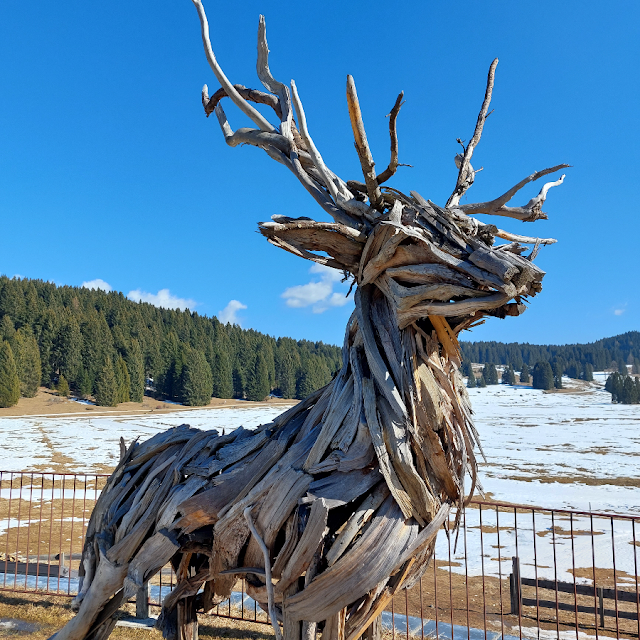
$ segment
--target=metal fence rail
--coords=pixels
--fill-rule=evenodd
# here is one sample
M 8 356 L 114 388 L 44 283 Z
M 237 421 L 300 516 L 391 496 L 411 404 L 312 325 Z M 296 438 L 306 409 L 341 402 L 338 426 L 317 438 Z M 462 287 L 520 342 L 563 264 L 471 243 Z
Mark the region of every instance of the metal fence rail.
M 474 500 L 464 513 L 459 531 L 440 532 L 433 559 L 421 581 L 411 589 L 397 593 L 383 617 L 383 626 L 391 637 L 422 638 L 429 636 L 465 640 L 532 638 L 570 638 L 584 632 L 594 637 L 639 638 L 640 602 L 637 527 L 640 517 Z M 90 515 L 108 475 L 0 472 L 0 590 L 73 596 L 78 590 L 78 570 L 83 541 Z M 246 595 L 244 582 L 239 580 L 231 598 L 218 606 L 213 615 L 256 622 L 269 622 L 266 613 Z M 149 584 L 149 603 L 158 606 L 174 585 L 174 576 L 170 566 L 162 570 Z

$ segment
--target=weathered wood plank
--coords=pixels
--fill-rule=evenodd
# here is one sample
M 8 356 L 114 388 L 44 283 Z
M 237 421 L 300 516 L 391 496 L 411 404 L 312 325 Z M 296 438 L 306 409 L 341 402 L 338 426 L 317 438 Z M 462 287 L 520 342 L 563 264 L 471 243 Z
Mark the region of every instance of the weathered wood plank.
M 284 593 L 285 599 L 290 595 L 287 590 L 309 567 L 317 550 L 322 542 L 327 532 L 326 527 L 329 507 L 326 501 L 321 498 L 313 501 L 305 529 L 283 570 L 281 578 L 276 587 L 276 592 Z

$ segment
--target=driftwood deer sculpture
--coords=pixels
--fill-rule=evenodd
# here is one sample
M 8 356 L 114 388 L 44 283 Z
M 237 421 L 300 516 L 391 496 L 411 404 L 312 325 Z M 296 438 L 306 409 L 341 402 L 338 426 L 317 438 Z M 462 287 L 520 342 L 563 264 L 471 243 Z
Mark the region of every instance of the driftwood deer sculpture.
M 199 14 L 206 57 L 221 87 L 210 98 L 206 85 L 201 94 L 206 114 L 215 113 L 228 145 L 255 145 L 293 172 L 333 222 L 275 216 L 259 228 L 269 242 L 299 256 L 340 270 L 356 284 L 355 310 L 346 327 L 341 370 L 329 384 L 267 424 L 251 431 L 240 428 L 227 435 L 182 426 L 122 449 L 120 462 L 100 496 L 88 528 L 81 567 L 82 587 L 74 602 L 78 615 L 56 634 L 57 640 L 107 639 L 115 623 L 118 606 L 169 561 L 176 571 L 177 585 L 165 599 L 159 624 L 166 638 L 197 639 L 196 610 L 208 610 L 229 596 L 238 576 L 247 577 L 249 594 L 270 612 L 277 638 L 314 640 L 321 631 L 324 640 L 356 640 L 374 622 L 396 592 L 414 585 L 428 566 L 438 530 L 454 508 L 458 518 L 477 485 L 474 446 L 479 443 L 468 398 L 459 372 L 460 358 L 457 335 L 489 315 L 500 318 L 524 312 L 524 300 L 539 293 L 544 273 L 532 263 L 540 247 L 556 240 L 513 235 L 476 219 L 472 214 L 488 214 L 530 221 L 547 217 L 541 210 L 549 188 L 560 184 L 564 177 L 544 185 L 539 194 L 522 207 L 507 206 L 522 186 L 568 166 L 560 165 L 535 172 L 491 202 L 459 204 L 476 177 L 471 161 L 488 114 L 497 62 L 491 63 L 484 99 L 472 138 L 456 158 L 458 177 L 452 194 L 443 208 L 413 192 L 408 195 L 383 185 L 399 168 L 396 120 L 402 104 L 402 92 L 390 113 L 391 161 L 385 171 L 376 175 L 352 77 L 347 78 L 347 104 L 365 182 L 344 181 L 327 167 L 311 138 L 296 87 L 276 81 L 270 71 L 264 19 L 259 23 L 257 74 L 266 92 L 231 84 L 218 65 L 210 43 L 207 19 L 200 0 L 193 0 Z M 221 104 L 228 97 L 256 126 L 232 130 Z M 271 106 L 279 124 L 268 121 L 251 103 Z M 470 489 L 465 491 L 465 475 L 470 475 Z

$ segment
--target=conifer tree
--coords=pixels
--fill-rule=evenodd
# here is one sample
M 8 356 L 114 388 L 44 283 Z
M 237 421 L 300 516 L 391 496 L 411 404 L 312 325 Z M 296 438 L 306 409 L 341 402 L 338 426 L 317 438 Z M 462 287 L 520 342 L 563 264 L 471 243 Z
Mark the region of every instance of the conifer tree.
M 593 381 L 593 366 L 588 361 L 584 366 L 584 370 L 582 376 L 585 381 Z
M 331 375 L 323 359 L 313 354 L 308 356 L 302 364 L 302 370 L 297 382 L 296 398 L 302 399 L 328 383 L 331 379 Z
M 507 385 L 516 385 L 516 378 L 514 369 L 512 365 L 509 365 L 503 374 L 503 383 Z
M 548 361 L 541 361 L 536 363 L 533 370 L 533 387 L 539 389 L 547 390 L 554 388 L 554 377 L 552 368 Z
M 212 372 L 213 380 L 213 396 L 219 398 L 232 398 L 234 390 L 230 352 L 224 349 L 224 345 L 219 343 L 214 350 Z
M 126 362 L 127 368 L 130 378 L 130 401 L 135 402 L 143 402 L 145 386 L 145 375 L 143 354 L 138 340 L 133 339 L 127 353 Z
M 13 406 L 17 403 L 20 397 L 20 383 L 17 372 L 14 357 L 8 341 L 4 340 L 0 343 L 0 407 L 5 408 Z
M 104 363 L 107 358 L 112 360 L 114 355 L 113 338 L 104 314 L 100 313 L 96 310 L 92 310 L 88 315 L 81 327 L 83 339 L 82 346 L 82 361 L 92 381 L 94 393 L 98 393 L 97 387 L 99 378 L 104 368 Z
M 115 373 L 112 361 L 110 357 L 105 357 L 104 361 L 97 378 L 95 385 L 95 400 L 97 405 L 102 406 L 116 406 L 118 399 L 118 392 Z
M 64 397 L 68 397 L 70 392 L 69 385 L 64 375 L 60 374 L 58 381 L 57 386 L 58 395 Z
M 157 394 L 173 400 L 179 401 L 181 394 L 181 382 L 183 361 L 182 354 L 182 346 L 175 331 L 171 330 L 165 337 L 161 346 L 161 368 L 154 377 L 155 386 Z
M 477 379 L 477 387 L 481 388 L 485 388 L 487 385 L 484 375 L 481 375 L 479 379 Z
M 116 396 L 116 404 L 130 401 L 130 393 L 131 381 L 126 364 L 122 356 L 119 356 L 116 362 L 115 372 Z
M 498 375 L 497 370 L 494 364 L 490 363 L 485 363 L 482 374 L 487 385 L 491 385 L 498 384 Z
M 469 376 L 473 375 L 473 371 L 472 364 L 470 360 L 463 360 L 461 367 L 461 371 L 462 375 L 466 377 L 471 377 Z
M 53 362 L 53 369 L 65 375 L 66 379 L 74 385 L 82 365 L 82 352 L 83 340 L 79 325 L 75 317 L 68 311 L 64 316 L 53 344 L 52 354 Z
M 16 368 L 20 382 L 20 392 L 23 397 L 35 397 L 38 391 L 41 379 L 41 364 L 40 355 L 37 343 L 33 334 L 29 327 L 23 327 L 16 332 L 15 341 L 16 348 L 15 355 Z
M 41 360 L 41 384 L 48 386 L 52 384 L 54 376 L 54 371 L 52 354 L 54 341 L 57 334 L 58 324 L 58 320 L 56 312 L 53 308 L 46 308 L 41 317 L 36 332 Z
M 530 381 L 530 371 L 528 365 L 525 363 L 523 363 L 520 374 L 520 382 L 524 384 L 528 384 Z
M 182 369 L 182 401 L 189 406 L 205 406 L 209 404 L 212 396 L 213 382 L 211 368 L 205 357 L 204 353 L 190 347 L 186 347 L 184 355 L 184 365 Z
M 468 376 L 468 380 L 467 385 L 468 388 L 476 388 L 477 384 L 475 375 L 472 370 L 471 372 Z
M 13 321 L 9 315 L 4 315 L 0 322 L 0 340 L 6 340 L 10 345 L 13 351 L 15 349 L 15 336 L 16 332 Z
M 244 372 L 239 366 L 234 366 L 232 377 L 233 381 L 233 397 L 238 398 L 244 398 L 245 394 L 246 386 L 246 380 Z
M 277 386 L 283 398 L 294 398 L 296 394 L 296 382 L 297 374 L 300 364 L 299 358 L 295 357 L 293 349 L 288 339 L 280 339 L 276 355 L 276 372 Z
M 263 401 L 270 392 L 269 373 L 266 359 L 261 349 L 256 355 L 255 362 L 253 370 L 249 372 L 247 383 L 247 399 L 253 401 Z
M 86 370 L 83 367 L 78 374 L 77 387 L 78 393 L 81 398 L 86 399 L 92 394 L 93 385 L 90 377 Z
M 562 378 L 565 368 L 563 360 L 559 358 L 555 358 L 552 364 L 554 387 L 558 389 L 563 389 Z
M 26 321 L 26 309 L 25 298 L 20 279 L 15 278 L 7 280 L 2 290 L 0 297 L 0 315 L 9 314 L 17 326 L 22 326 Z

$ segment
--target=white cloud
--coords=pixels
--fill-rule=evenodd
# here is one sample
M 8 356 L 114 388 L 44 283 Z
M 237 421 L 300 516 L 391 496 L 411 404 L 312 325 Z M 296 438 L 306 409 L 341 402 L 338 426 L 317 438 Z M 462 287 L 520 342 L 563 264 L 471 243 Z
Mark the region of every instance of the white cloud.
M 308 283 L 287 288 L 280 296 L 285 299 L 287 307 L 296 308 L 302 308 L 311 306 L 314 313 L 322 313 L 332 307 L 341 307 L 352 301 L 352 296 L 346 297 L 344 293 L 334 292 L 334 286 L 342 280 L 342 272 L 316 263 L 310 269 L 310 273 L 319 275 L 320 279 L 315 279 Z
M 218 318 L 221 323 L 225 324 L 229 323 L 234 324 L 241 324 L 237 316 L 237 312 L 243 309 L 247 309 L 247 306 L 237 300 L 231 300 L 226 307 L 218 312 Z
M 90 281 L 86 281 L 81 284 L 81 287 L 91 289 L 101 290 L 107 292 L 107 293 L 112 291 L 112 287 L 108 283 L 101 279 L 98 278 Z
M 623 308 L 617 308 L 619 309 L 615 309 L 613 313 L 617 316 L 618 316 L 622 315 L 625 311 L 625 309 Z
M 181 310 L 188 309 L 192 309 L 198 304 L 193 300 L 180 298 L 170 293 L 170 289 L 162 289 L 156 294 L 145 292 L 139 289 L 129 291 L 127 297 L 136 302 L 146 302 L 158 307 L 169 309 L 177 309 Z

